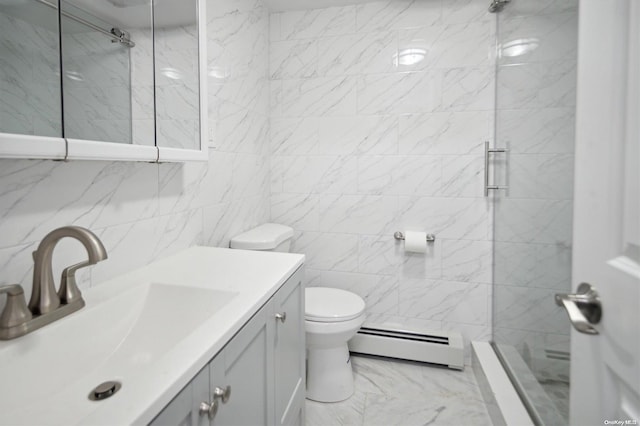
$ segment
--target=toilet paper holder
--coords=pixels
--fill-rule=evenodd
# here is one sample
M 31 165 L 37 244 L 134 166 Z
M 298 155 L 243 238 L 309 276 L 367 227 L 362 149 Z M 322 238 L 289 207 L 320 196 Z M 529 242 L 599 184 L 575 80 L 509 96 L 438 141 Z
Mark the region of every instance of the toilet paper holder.
M 393 235 L 396 240 L 405 240 L 405 238 L 404 233 L 400 231 L 396 231 Z M 434 242 L 436 238 L 435 234 L 427 234 L 426 237 L 426 241 L 429 242 Z

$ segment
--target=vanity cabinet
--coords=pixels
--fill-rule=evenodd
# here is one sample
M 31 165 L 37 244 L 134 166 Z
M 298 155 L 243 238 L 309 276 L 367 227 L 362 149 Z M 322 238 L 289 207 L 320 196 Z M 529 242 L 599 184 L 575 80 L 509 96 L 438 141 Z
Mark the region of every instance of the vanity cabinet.
M 262 425 L 273 424 L 268 420 L 273 418 L 273 358 L 273 326 L 275 322 L 270 314 L 272 310 L 273 301 L 269 301 L 242 329 L 225 347 L 210 365 L 210 382 L 212 395 L 216 387 L 223 390 L 231 389 L 230 397 L 226 403 L 220 403 L 216 414 L 211 425 Z
M 209 423 L 208 417 L 199 415 L 200 401 L 207 401 L 209 397 L 210 382 L 209 379 L 209 364 L 203 368 L 189 384 L 184 388 L 180 392 L 161 412 L 151 423 L 151 425 L 207 426 Z
M 302 278 L 300 270 L 292 278 L 300 274 L 296 281 L 288 283 L 274 297 L 274 305 L 275 309 L 274 318 L 278 315 L 276 323 L 274 336 L 275 342 L 274 368 L 275 378 L 275 397 L 276 425 L 300 425 L 304 415 L 303 411 L 306 388 L 306 363 L 304 319 L 304 287 L 301 282 Z M 283 314 L 287 314 L 284 321 L 279 319 Z
M 305 367 L 303 270 L 299 268 L 274 295 L 241 329 L 226 345 L 160 413 L 150 424 L 154 426 L 163 425 L 197 426 L 212 425 L 301 425 L 304 419 Z M 200 413 L 202 403 L 210 404 L 217 400 L 217 411 L 211 422 L 206 413 Z M 230 388 L 228 400 L 223 402 L 222 392 Z M 213 397 L 216 390 L 221 396 Z

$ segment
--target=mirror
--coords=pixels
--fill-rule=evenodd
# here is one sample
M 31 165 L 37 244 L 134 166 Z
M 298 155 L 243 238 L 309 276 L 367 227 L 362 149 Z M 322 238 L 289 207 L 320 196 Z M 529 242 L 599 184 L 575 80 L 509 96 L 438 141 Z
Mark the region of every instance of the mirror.
M 57 6 L 44 0 L 20 1 L 14 0 L 0 3 L 0 132 L 27 135 L 35 135 L 57 137 L 62 137 L 62 126 L 60 84 L 60 64 L 58 44 L 58 21 Z
M 200 149 L 200 115 L 199 80 L 198 21 L 197 1 L 193 0 L 179 2 L 161 1 L 156 2 L 154 12 L 155 66 L 156 100 L 156 142 L 159 147 L 176 148 L 193 150 Z
M 3 0 L 0 4 L 0 158 L 33 158 L 162 161 L 207 160 L 207 150 L 202 137 L 206 122 L 206 93 L 205 79 L 199 78 L 206 63 L 205 35 L 205 0 Z
M 68 138 L 131 144 L 152 145 L 154 140 L 153 121 L 153 50 L 152 9 L 150 0 L 105 0 L 97 2 L 90 0 L 61 0 L 61 31 L 63 82 L 63 100 L 64 136 Z

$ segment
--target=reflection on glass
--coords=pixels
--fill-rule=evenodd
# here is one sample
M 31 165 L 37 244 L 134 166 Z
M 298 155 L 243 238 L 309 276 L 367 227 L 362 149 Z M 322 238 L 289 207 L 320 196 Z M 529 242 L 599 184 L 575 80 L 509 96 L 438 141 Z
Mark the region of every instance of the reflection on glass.
M 58 23 L 57 10 L 38 1 L 0 2 L 0 132 L 44 136 L 62 137 L 61 120 L 60 77 L 58 39 Z
M 519 0 L 506 6 L 504 11 L 495 15 L 497 20 L 497 42 L 495 146 L 508 146 L 509 154 L 499 168 L 509 180 L 509 194 L 498 194 L 494 205 L 493 286 L 493 341 L 496 351 L 536 424 L 569 424 L 569 404 L 571 359 L 570 326 L 564 311 L 555 304 L 555 293 L 571 293 L 573 169 L 575 102 L 560 98 L 575 89 L 575 68 L 577 47 L 556 49 L 559 35 L 577 34 L 577 4 L 563 11 L 561 20 L 555 9 L 538 13 L 537 0 Z M 551 33 L 542 35 L 536 25 L 550 21 L 558 23 Z M 554 164 L 553 176 L 543 169 L 549 164 Z
M 398 53 L 394 55 L 394 63 L 397 68 L 400 65 L 404 65 L 408 66 L 417 64 L 421 62 L 426 58 L 427 50 L 423 48 L 404 48 L 406 49 L 401 49 Z
M 122 33 L 120 29 L 109 24 L 67 2 L 62 2 L 62 41 L 64 78 L 64 114 L 65 136 L 70 138 L 127 143 L 131 143 L 130 61 L 129 52 L 130 46 L 124 43 L 116 42 L 108 35 Z
M 124 143 L 153 144 L 153 109 L 152 50 L 151 7 L 148 1 L 129 2 L 76 0 L 61 1 L 63 83 L 64 105 L 64 136 L 69 138 Z M 135 99 L 135 94 L 140 94 L 139 99 Z
M 538 48 L 539 42 L 538 38 L 525 38 L 511 41 L 504 43 L 499 50 L 501 57 L 515 57 L 524 55 L 529 53 Z
M 197 0 L 175 2 L 157 2 L 154 9 L 154 18 L 156 102 L 156 144 L 161 147 L 196 149 L 200 149 L 199 104 L 199 72 L 198 49 Z
M 214 83 L 220 83 L 227 79 L 228 78 L 230 73 L 229 72 L 226 68 L 226 67 L 217 66 L 213 66 L 209 68 L 208 73 L 209 77 L 213 78 Z

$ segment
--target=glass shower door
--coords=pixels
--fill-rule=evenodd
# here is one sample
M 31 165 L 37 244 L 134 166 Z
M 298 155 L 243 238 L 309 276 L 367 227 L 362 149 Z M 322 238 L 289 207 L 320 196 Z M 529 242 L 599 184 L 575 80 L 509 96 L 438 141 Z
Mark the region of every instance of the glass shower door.
M 543 424 L 567 424 L 569 404 L 569 323 L 563 310 L 555 305 L 553 295 L 558 292 L 569 292 L 571 273 L 575 99 L 577 51 L 578 0 L 539 1 L 535 0 L 512 0 L 497 16 L 496 122 L 495 147 L 507 148 L 507 152 L 493 154 L 496 184 L 508 186 L 506 190 L 495 191 L 494 244 L 493 341 L 498 354 L 536 421 Z

